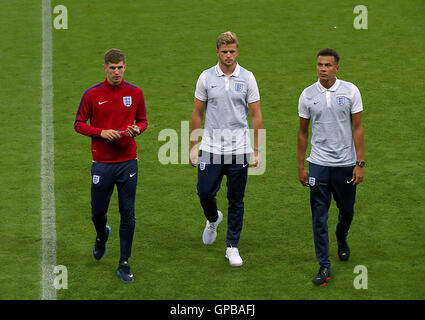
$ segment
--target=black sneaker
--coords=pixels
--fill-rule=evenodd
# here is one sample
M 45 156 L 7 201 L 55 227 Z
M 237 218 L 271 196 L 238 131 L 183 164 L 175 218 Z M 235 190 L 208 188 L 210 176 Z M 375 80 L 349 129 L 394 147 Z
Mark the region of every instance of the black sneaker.
M 119 262 L 118 271 L 117 269 L 117 274 L 123 282 L 132 282 L 134 281 L 134 277 L 132 273 L 131 272 L 130 266 L 127 260 L 124 260 Z
M 326 282 L 331 279 L 331 275 L 330 268 L 320 267 L 318 274 L 313 278 L 313 284 L 319 286 L 324 286 L 328 283 Z
M 348 261 L 350 256 L 350 249 L 346 240 L 345 238 L 343 241 L 337 241 L 338 243 L 338 259 L 341 261 Z
M 97 236 L 93 249 L 93 254 L 95 259 L 98 260 L 102 259 L 104 256 L 106 252 L 107 247 L 106 244 L 108 240 L 111 233 L 111 228 L 108 226 L 106 226 L 106 239 L 105 241 L 101 241 Z

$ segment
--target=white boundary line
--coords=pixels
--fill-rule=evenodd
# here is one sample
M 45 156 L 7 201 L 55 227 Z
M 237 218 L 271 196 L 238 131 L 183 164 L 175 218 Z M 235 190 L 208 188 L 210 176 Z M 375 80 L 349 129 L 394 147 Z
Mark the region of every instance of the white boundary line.
M 54 287 L 54 268 L 56 264 L 56 220 L 55 199 L 54 184 L 55 180 L 54 173 L 54 137 L 53 114 L 53 91 L 52 68 L 52 25 L 51 0 L 42 0 L 42 60 L 41 77 L 42 89 L 41 112 L 41 198 L 42 242 L 42 256 L 41 267 L 42 271 L 41 288 L 41 299 L 46 300 L 56 300 L 56 290 Z

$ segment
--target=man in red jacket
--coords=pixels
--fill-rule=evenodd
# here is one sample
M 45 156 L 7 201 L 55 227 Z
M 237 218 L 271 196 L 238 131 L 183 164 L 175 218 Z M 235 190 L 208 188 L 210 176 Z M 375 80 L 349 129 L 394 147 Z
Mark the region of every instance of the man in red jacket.
M 81 100 L 74 124 L 75 131 L 92 138 L 91 149 L 93 161 L 91 171 L 92 175 L 91 198 L 92 218 L 97 234 L 93 250 L 93 254 L 96 260 L 100 260 L 106 254 L 106 244 L 112 229 L 107 224 L 107 213 L 111 195 L 116 184 L 118 192 L 120 218 L 120 259 L 117 273 L 123 282 L 130 282 L 135 281 L 128 262 L 130 257 L 135 226 L 135 218 L 134 213 L 138 166 L 137 161 L 137 145 L 134 138 L 142 133 L 147 127 L 147 122 L 144 96 L 141 89 L 124 81 L 123 76 L 126 69 L 125 56 L 119 49 L 109 49 L 104 56 L 105 63 L 103 67 L 107 78 L 102 82 L 87 89 Z

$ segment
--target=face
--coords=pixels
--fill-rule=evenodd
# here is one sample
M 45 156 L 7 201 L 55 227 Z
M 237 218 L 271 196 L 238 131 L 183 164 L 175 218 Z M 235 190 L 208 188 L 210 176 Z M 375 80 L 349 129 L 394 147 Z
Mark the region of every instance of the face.
M 236 44 L 231 44 L 227 45 L 221 45 L 219 49 L 215 49 L 220 62 L 223 66 L 229 67 L 233 66 L 236 62 L 236 59 L 239 53 L 238 49 Z
M 331 81 L 336 78 L 336 73 L 338 72 L 339 66 L 335 61 L 335 57 L 331 56 L 318 56 L 317 61 L 317 72 L 320 79 L 321 80 L 327 81 Z
M 122 61 L 118 63 L 108 63 L 107 65 L 103 65 L 104 70 L 106 73 L 108 82 L 112 85 L 116 85 L 120 84 L 123 79 L 123 76 L 126 68 L 126 64 Z

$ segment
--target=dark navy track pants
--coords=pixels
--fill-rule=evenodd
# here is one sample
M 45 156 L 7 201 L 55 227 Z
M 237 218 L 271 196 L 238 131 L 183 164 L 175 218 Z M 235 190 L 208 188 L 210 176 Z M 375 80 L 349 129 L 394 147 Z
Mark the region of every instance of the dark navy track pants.
M 107 213 L 111 196 L 115 185 L 117 186 L 120 217 L 120 227 L 119 231 L 120 241 L 120 251 L 121 257 L 130 258 L 135 225 L 135 201 L 138 173 L 138 160 L 133 160 L 117 163 L 103 163 L 93 162 L 91 170 L 92 176 L 91 196 L 92 218 L 97 234 L 100 239 L 105 239 L 105 235 L 107 219 Z
M 227 242 L 227 247 L 237 247 L 242 229 L 244 212 L 244 196 L 248 173 L 249 160 L 249 155 L 219 155 L 201 151 L 199 156 L 198 173 L 197 193 L 206 218 L 211 222 L 215 222 L 218 218 L 217 209 L 216 194 L 219 190 L 224 176 L 227 176 L 228 219 Z
M 346 167 L 327 167 L 309 163 L 310 202 L 312 214 L 313 229 L 316 257 L 320 265 L 324 267 L 330 267 L 329 250 L 328 223 L 327 225 L 329 207 L 331 203 L 331 197 L 333 197 L 339 210 L 338 222 L 336 228 L 336 235 L 337 239 L 342 240 L 346 238 L 353 219 L 356 188 L 352 183 L 347 183 L 352 177 L 354 166 Z

